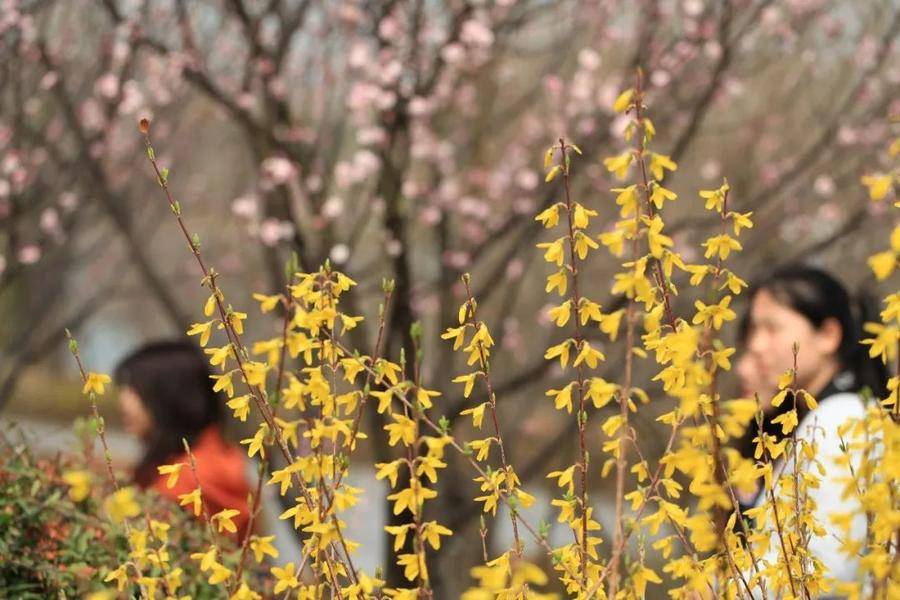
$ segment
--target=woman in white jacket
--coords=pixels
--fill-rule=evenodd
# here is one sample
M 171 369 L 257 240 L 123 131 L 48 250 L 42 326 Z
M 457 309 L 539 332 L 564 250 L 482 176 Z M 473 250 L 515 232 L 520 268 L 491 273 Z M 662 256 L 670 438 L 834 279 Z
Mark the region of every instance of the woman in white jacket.
M 795 407 L 791 399 L 776 407 L 770 401 L 777 392 L 778 378 L 794 366 L 794 343 L 798 346 L 794 387 L 806 390 L 816 398 L 818 405 L 809 411 L 805 402 L 797 402 L 799 422 L 796 432 L 797 439 L 816 440 L 817 459 L 827 471 L 820 485 L 808 491 L 816 506 L 815 520 L 825 529 L 825 535 L 811 537 L 808 548 L 811 554 L 821 561 L 829 577 L 836 581 L 856 582 L 859 559 L 843 552 L 843 542 L 828 516 L 837 513 L 853 514 L 850 530 L 851 541 L 864 542 L 866 531 L 866 517 L 855 497 L 842 498 L 843 487 L 836 479 L 847 476 L 847 468 L 838 462 L 843 453 L 838 428 L 849 420 L 865 418 L 865 396 L 884 397 L 887 375 L 882 363 L 869 358 L 865 348 L 859 342 L 864 321 L 873 320 L 869 303 L 862 299 L 853 300 L 838 280 L 821 270 L 800 265 L 782 269 L 751 287 L 749 311 L 744 320 L 741 333 L 745 351 L 736 367 L 746 394 L 758 396 L 763 405 L 763 431 L 779 440 L 785 437 L 776 418 Z M 753 456 L 758 431 L 749 431 L 737 446 L 745 457 Z M 755 494 L 738 496 L 743 509 L 757 507 L 768 501 L 759 488 Z M 794 471 L 789 457 L 774 464 L 775 473 Z M 772 543 L 765 561 L 774 565 L 781 550 L 777 543 Z

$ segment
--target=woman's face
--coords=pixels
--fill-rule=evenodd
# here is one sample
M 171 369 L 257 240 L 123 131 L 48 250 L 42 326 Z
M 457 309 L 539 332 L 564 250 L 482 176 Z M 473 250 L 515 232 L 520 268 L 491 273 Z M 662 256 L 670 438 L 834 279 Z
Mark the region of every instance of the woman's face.
M 764 408 L 777 389 L 778 377 L 794 366 L 793 345 L 798 343 L 796 386 L 808 390 L 814 394 L 824 387 L 838 369 L 836 355 L 841 339 L 840 325 L 833 319 L 826 320 L 818 330 L 801 314 L 779 303 L 769 291 L 763 289 L 756 294 L 752 301 L 746 353 L 738 368 L 743 383 L 745 377 L 756 379 L 758 383 L 749 385 L 751 392 L 759 392 Z
M 740 382 L 740 393 L 742 398 L 753 398 L 757 393 L 761 400 L 772 397 L 777 390 L 769 385 L 768 381 L 763 378 L 763 370 L 758 358 L 746 350 L 740 356 L 736 363 L 735 370 Z
M 141 439 L 146 439 L 152 429 L 153 423 L 152 416 L 146 408 L 137 393 L 131 388 L 127 386 L 123 386 L 120 390 L 118 398 L 123 421 L 123 426 L 127 432 Z

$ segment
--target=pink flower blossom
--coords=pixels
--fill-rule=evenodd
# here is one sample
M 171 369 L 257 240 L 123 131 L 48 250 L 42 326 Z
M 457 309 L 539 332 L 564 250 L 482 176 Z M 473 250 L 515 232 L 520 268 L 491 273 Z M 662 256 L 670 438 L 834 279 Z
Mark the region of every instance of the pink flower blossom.
M 394 39 L 401 35 L 401 28 L 397 18 L 391 15 L 389 15 L 381 20 L 378 26 L 378 32 L 380 37 L 386 40 Z
M 733 77 L 726 77 L 724 84 L 724 91 L 732 97 L 741 97 L 745 92 L 745 86 L 743 82 Z
M 313 174 L 306 178 L 306 186 L 308 190 L 314 193 L 320 191 L 323 185 L 322 177 L 317 174 Z
M 370 150 L 366 149 L 360 149 L 353 156 L 353 167 L 357 181 L 363 181 L 375 175 L 381 169 L 381 162 L 378 156 Z
M 813 187 L 816 193 L 821 196 L 826 197 L 830 196 L 834 193 L 836 188 L 834 180 L 830 176 L 822 174 L 815 179 Z
M 590 73 L 583 71 L 578 71 L 574 76 L 571 85 L 571 94 L 573 98 L 582 101 L 589 100 L 593 92 L 593 78 Z
M 258 198 L 252 195 L 243 195 L 233 200 L 231 204 L 231 209 L 234 214 L 239 217 L 249 219 L 256 217 L 258 215 L 259 207 L 259 203 Z
M 774 184 L 780 176 L 780 171 L 777 165 L 770 163 L 765 163 L 760 169 L 759 175 L 762 182 L 766 185 Z
M 399 255 L 402 252 L 403 246 L 402 242 L 396 239 L 388 239 L 385 243 L 385 251 L 388 256 L 395 257 Z
M 684 0 L 682 7 L 685 14 L 690 17 L 697 17 L 701 15 L 704 9 L 704 4 L 703 0 Z
M 443 253 L 443 263 L 447 266 L 458 270 L 462 270 L 469 266 L 471 257 L 467 252 L 459 250 L 448 250 Z
M 479 219 L 487 218 L 490 210 L 484 202 L 473 196 L 464 196 L 458 203 L 457 208 L 460 214 L 473 217 Z
M 494 35 L 490 28 L 484 23 L 476 19 L 469 19 L 463 23 L 460 35 L 460 40 L 464 43 L 471 46 L 483 48 L 488 48 L 494 43 Z
M 375 126 L 367 126 L 357 131 L 356 138 L 357 143 L 363 146 L 373 145 L 378 146 L 383 145 L 387 140 L 387 134 L 383 128 Z
M 411 115 L 419 117 L 426 116 L 432 112 L 434 107 L 432 102 L 429 99 L 418 96 L 411 99 L 409 103 L 409 111 Z
M 82 124 L 88 131 L 98 131 L 104 128 L 106 121 L 102 108 L 95 98 L 89 98 L 82 103 L 79 112 Z
M 523 340 L 518 324 L 518 320 L 513 317 L 509 317 L 504 319 L 501 331 L 502 335 L 501 344 L 505 350 L 515 350 L 521 348 Z
M 842 125 L 839 129 L 837 135 L 838 142 L 843 145 L 852 145 L 858 142 L 859 137 L 857 130 L 847 125 Z
M 378 73 L 379 83 L 383 86 L 389 87 L 394 85 L 401 76 L 403 68 L 399 60 L 394 59 L 382 66 Z
M 552 303 L 546 303 L 538 310 L 537 319 L 538 325 L 543 328 L 547 328 L 552 322 L 550 316 L 550 310 L 556 307 L 556 305 Z
M 330 259 L 336 264 L 340 265 L 346 263 L 350 255 L 350 248 L 345 244 L 335 244 L 329 253 Z
M 505 275 L 507 279 L 511 280 L 515 280 L 521 277 L 524 271 L 524 265 L 522 259 L 518 258 L 515 258 L 508 263 L 505 271 Z
M 722 52 L 722 48 L 721 44 L 716 41 L 712 40 L 707 42 L 703 46 L 703 51 L 706 56 L 711 59 L 716 60 L 721 56 Z
M 119 91 L 119 80 L 115 74 L 107 73 L 98 79 L 95 84 L 95 92 L 102 97 L 109 99 L 115 98 Z
M 337 9 L 337 18 L 349 25 L 357 25 L 363 21 L 364 15 L 359 8 L 349 3 L 344 3 Z
M 562 79 L 556 75 L 548 75 L 544 77 L 542 81 L 545 92 L 552 97 L 557 97 L 562 93 L 564 86 Z
M 402 183 L 401 190 L 402 195 L 407 198 L 415 198 L 420 195 L 421 192 L 419 184 L 415 181 L 410 179 L 407 179 Z
M 482 221 L 469 220 L 463 223 L 461 230 L 462 236 L 472 244 L 479 244 L 484 241 L 487 235 Z
M 321 210 L 322 216 L 330 220 L 335 220 L 343 214 L 345 209 L 345 204 L 343 199 L 338 196 L 330 196 L 323 204 Z
M 236 101 L 236 104 L 241 108 L 247 111 L 252 110 L 256 105 L 257 101 L 255 97 L 252 93 L 248 92 L 238 94 Z
M 528 169 L 520 169 L 516 174 L 516 184 L 524 190 L 532 190 L 536 188 L 540 182 L 540 179 L 538 175 L 535 171 Z
M 535 208 L 535 201 L 531 198 L 517 198 L 513 203 L 512 209 L 516 214 L 523 215 L 527 215 L 533 212 Z
M 652 72 L 650 76 L 650 80 L 651 84 L 657 87 L 664 87 L 670 83 L 671 79 L 671 75 L 667 70 L 657 69 Z
M 372 55 L 367 45 L 362 42 L 356 41 L 351 47 L 348 56 L 348 63 L 351 68 L 358 69 L 362 69 L 367 66 L 372 62 Z
M 442 212 L 440 208 L 436 206 L 427 206 L 419 212 L 419 220 L 423 225 L 430 226 L 434 226 L 438 224 L 442 217 Z
M 455 65 L 461 63 L 465 57 L 465 50 L 459 43 L 453 43 L 445 46 L 441 51 L 441 56 L 445 62 L 451 65 Z
M 287 158 L 277 157 L 270 157 L 264 160 L 261 165 L 261 172 L 263 177 L 269 182 L 277 186 L 285 184 L 296 177 L 298 173 L 298 169 L 294 163 Z
M 346 188 L 354 184 L 355 179 L 353 173 L 353 166 L 349 161 L 343 160 L 337 163 L 334 168 L 334 176 L 335 182 L 338 188 Z
M 293 236 L 295 229 L 293 223 L 286 221 L 280 221 L 274 218 L 267 218 L 260 224 L 259 231 L 260 239 L 264 245 L 271 247 L 283 240 L 289 239 Z
M 51 89 L 58 81 L 58 74 L 54 71 L 50 71 L 45 74 L 41 79 L 40 83 L 40 87 L 45 90 Z
M 579 135 L 586 137 L 591 135 L 596 131 L 597 127 L 596 119 L 589 117 L 578 120 L 576 127 L 576 129 Z
M 598 52 L 590 48 L 583 48 L 578 55 L 578 61 L 581 68 L 589 71 L 593 71 L 599 68 L 601 64 L 601 58 Z
M 17 258 L 20 263 L 27 265 L 33 264 L 39 261 L 42 255 L 41 248 L 35 244 L 27 244 L 18 249 Z
M 41 230 L 50 235 L 56 235 L 61 232 L 60 227 L 60 222 L 58 213 L 54 207 L 48 207 L 43 210 L 39 219 L 39 226 Z
M 722 164 L 717 160 L 713 159 L 709 159 L 701 166 L 700 173 L 702 178 L 708 181 L 717 179 L 721 176 Z
M 129 80 L 123 84 L 123 96 L 122 101 L 119 105 L 118 109 L 121 114 L 127 115 L 131 115 L 135 113 L 144 106 L 145 101 L 144 96 L 137 82 L 133 80 Z
M 78 205 L 78 197 L 76 193 L 70 191 L 66 191 L 61 193 L 58 200 L 59 205 L 64 211 L 68 212 L 75 209 Z
M 284 100 L 287 96 L 287 85 L 283 77 L 273 77 L 268 83 L 269 90 L 273 97 L 279 100 Z
M 618 139 L 622 137 L 627 126 L 632 119 L 630 115 L 624 114 L 618 114 L 610 123 L 609 130 L 613 137 Z

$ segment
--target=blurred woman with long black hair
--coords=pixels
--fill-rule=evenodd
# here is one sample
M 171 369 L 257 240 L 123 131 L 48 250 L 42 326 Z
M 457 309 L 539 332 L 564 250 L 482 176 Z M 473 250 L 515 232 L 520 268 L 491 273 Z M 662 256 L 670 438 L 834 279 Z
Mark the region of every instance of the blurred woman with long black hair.
M 847 546 L 838 537 L 829 516 L 836 513 L 851 513 L 850 543 L 864 543 L 867 525 L 865 514 L 856 498 L 843 498 L 843 486 L 833 478 L 850 475 L 840 463 L 844 450 L 837 430 L 850 420 L 866 418 L 866 398 L 882 398 L 886 394 L 887 372 L 883 363 L 868 356 L 867 348 L 860 343 L 865 321 L 877 320 L 872 302 L 863 295 L 853 299 L 839 281 L 823 270 L 799 265 L 783 268 L 752 285 L 749 290 L 750 306 L 741 326 L 739 344 L 744 348 L 736 367 L 746 397 L 758 396 L 763 411 L 762 432 L 778 442 L 788 436 L 776 418 L 796 408 L 799 422 L 794 433 L 798 438 L 816 442 L 816 460 L 826 468 L 826 474 L 819 486 L 808 490 L 809 497 L 815 502 L 815 519 L 825 529 L 825 535 L 811 535 L 809 552 L 822 562 L 829 576 L 839 581 L 856 581 L 859 558 L 844 551 Z M 778 378 L 794 367 L 794 344 L 798 347 L 792 387 L 805 390 L 817 400 L 817 405 L 810 409 L 805 401 L 794 402 L 792 396 L 775 407 L 771 401 L 778 391 Z M 750 428 L 735 445 L 745 458 L 753 460 L 759 434 L 756 423 L 751 423 Z M 742 510 L 757 507 L 767 502 L 761 483 L 756 493 L 739 495 Z M 789 455 L 776 462 L 775 477 L 782 469 L 789 474 L 794 468 Z M 771 544 L 769 560 L 774 560 L 778 552 L 777 544 Z
M 134 481 L 142 487 L 154 489 L 164 496 L 174 499 L 197 488 L 197 481 L 192 472 L 182 439 L 187 440 L 195 459 L 204 499 L 211 514 L 227 508 L 241 511 L 233 520 L 242 534 L 248 519 L 248 495 L 250 491 L 245 475 L 246 457 L 239 447 L 226 441 L 222 432 L 224 400 L 213 389 L 206 360 L 199 348 L 186 340 L 157 342 L 141 347 L 121 361 L 115 370 L 115 380 L 119 390 L 119 402 L 125 429 L 144 443 L 144 453 L 134 470 Z M 159 473 L 158 466 L 178 463 L 184 464 L 173 487 L 167 485 L 168 476 Z

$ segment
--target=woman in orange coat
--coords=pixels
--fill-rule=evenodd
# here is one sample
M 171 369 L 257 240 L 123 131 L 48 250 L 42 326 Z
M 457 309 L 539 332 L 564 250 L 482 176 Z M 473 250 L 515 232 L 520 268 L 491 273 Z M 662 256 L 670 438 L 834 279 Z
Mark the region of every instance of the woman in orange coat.
M 117 366 L 115 373 L 124 428 L 144 443 L 144 453 L 134 470 L 134 481 L 141 487 L 154 489 L 164 496 L 177 500 L 179 495 L 187 494 L 198 487 L 181 439 L 187 439 L 193 454 L 206 508 L 210 515 L 225 509 L 239 510 L 240 514 L 232 519 L 238 528 L 238 535 L 243 536 L 249 516 L 248 501 L 249 487 L 245 473 L 245 454 L 239 447 L 227 442 L 222 435 L 223 401 L 213 389 L 204 354 L 188 341 L 166 341 L 147 345 L 133 352 Z M 172 489 L 165 484 L 169 476 L 158 473 L 159 465 L 185 463 Z

